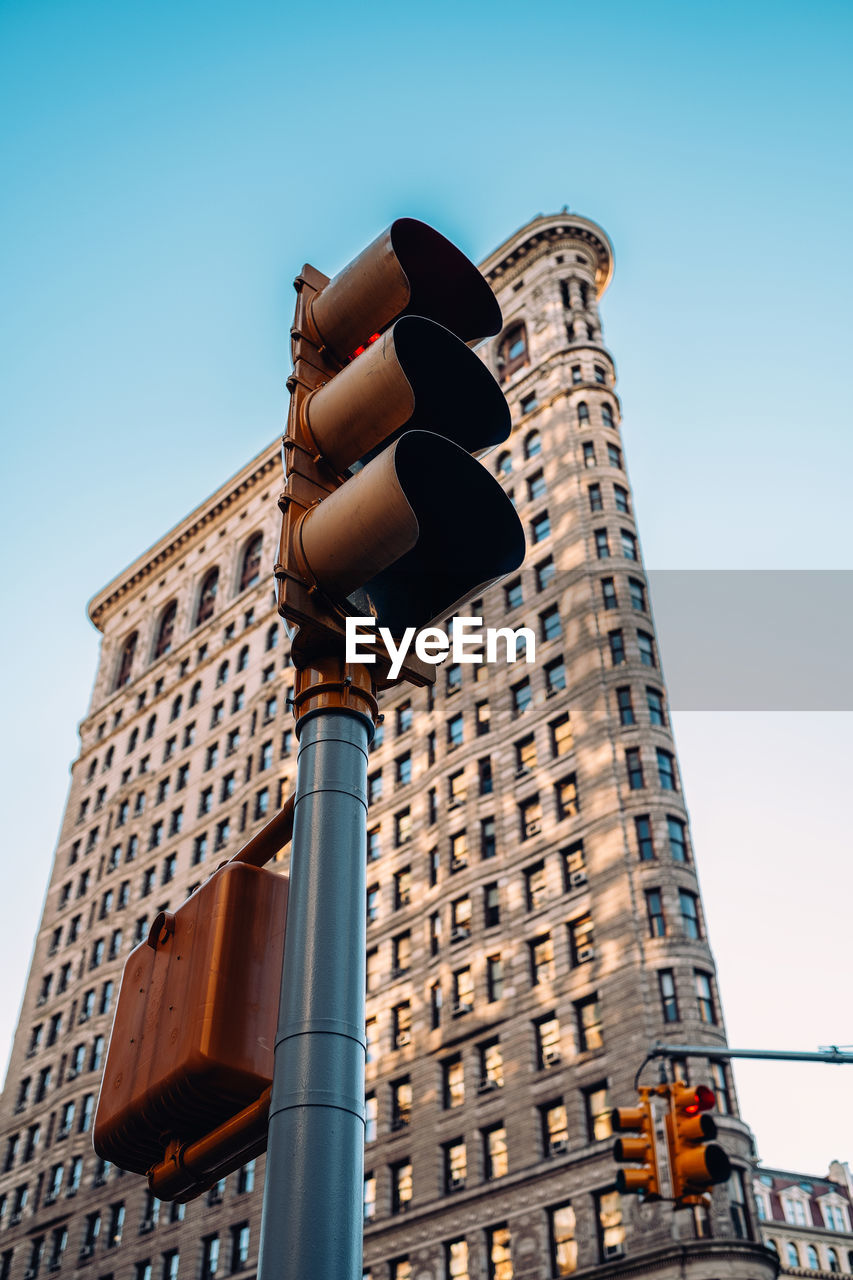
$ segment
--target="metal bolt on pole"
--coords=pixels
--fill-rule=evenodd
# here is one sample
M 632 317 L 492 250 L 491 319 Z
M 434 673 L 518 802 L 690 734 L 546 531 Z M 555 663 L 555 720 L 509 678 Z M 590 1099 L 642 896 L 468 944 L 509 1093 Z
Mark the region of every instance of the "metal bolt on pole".
M 352 688 L 350 676 L 331 686 L 329 668 L 299 673 L 296 702 L 299 749 L 281 1002 L 275 1052 L 258 1273 L 258 1280 L 362 1280 L 365 1020 L 367 751 L 373 732 L 374 699 Z

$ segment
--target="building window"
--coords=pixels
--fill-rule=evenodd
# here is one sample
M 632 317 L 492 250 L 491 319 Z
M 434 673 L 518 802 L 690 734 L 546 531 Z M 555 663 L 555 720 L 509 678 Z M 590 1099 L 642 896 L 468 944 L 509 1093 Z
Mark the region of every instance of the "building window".
M 659 781 L 660 787 L 664 790 L 673 791 L 677 790 L 674 755 L 670 752 L 657 747 L 656 752 Z
M 409 1044 L 411 1040 L 411 1008 L 409 1000 L 396 1005 L 392 1010 L 392 1047 L 395 1049 L 403 1047 Z
M 463 744 L 464 738 L 464 726 L 463 715 L 460 713 L 450 718 L 447 722 L 447 740 L 448 746 L 452 749 Z
M 608 633 L 608 638 L 610 653 L 611 663 L 614 667 L 625 663 L 626 658 L 623 633 L 621 629 L 616 629 Z
M 630 508 L 628 491 L 623 487 L 619 485 L 613 485 L 615 507 L 620 513 L 630 513 Z
M 445 667 L 445 684 L 447 696 L 450 696 L 462 689 L 462 666 L 458 663 L 451 663 Z
M 405 866 L 396 872 L 393 879 L 394 887 L 394 909 L 398 910 L 409 906 L 411 901 L 411 866 Z
M 483 701 L 476 704 L 475 709 L 475 716 L 476 732 L 477 736 L 481 736 L 489 732 L 490 726 L 490 709 L 488 701 Z
M 686 825 L 681 819 L 667 815 L 667 824 L 670 852 L 674 861 L 681 862 L 687 862 L 687 844 Z
M 679 889 L 679 901 L 683 931 L 686 937 L 695 940 L 701 939 L 701 930 L 697 895 L 683 889 Z
M 488 1268 L 488 1280 L 513 1280 L 513 1270 L 511 1256 L 509 1229 L 505 1223 L 486 1229 L 486 1241 Z
M 562 858 L 564 891 L 570 893 L 587 883 L 587 875 L 583 841 L 576 841 L 562 851 Z
M 640 660 L 643 665 L 654 668 L 658 667 L 653 636 L 642 631 L 637 631 L 637 637 Z
M 478 784 L 479 794 L 482 796 L 491 794 L 493 789 L 493 780 L 491 763 L 491 759 L 487 756 L 478 760 Z
M 547 885 L 544 860 L 541 860 L 525 869 L 524 874 L 526 909 L 530 911 L 536 910 L 544 905 L 547 893 Z
M 562 1099 L 541 1105 L 540 1110 L 540 1116 L 542 1133 L 543 1153 L 547 1157 L 563 1153 L 568 1149 L 568 1129 L 566 1108 Z
M 578 1039 L 578 1047 L 581 1052 L 596 1050 L 603 1047 L 601 1015 L 597 993 L 575 1003 L 575 1010 Z
M 662 692 L 655 688 L 646 686 L 646 692 L 647 702 L 649 713 L 650 723 L 659 726 L 666 726 L 666 719 Z
M 560 1033 L 559 1023 L 555 1014 L 551 1013 L 537 1020 L 534 1024 L 536 1043 L 537 1066 L 540 1070 L 557 1066 L 561 1063 Z
M 218 586 L 219 571 L 215 567 L 207 573 L 202 583 L 198 601 L 194 626 L 197 627 L 209 619 L 213 615 Z
M 412 1100 L 413 1096 L 410 1078 L 406 1076 L 391 1083 L 391 1125 L 392 1131 L 397 1131 L 409 1125 L 411 1120 Z
M 535 501 L 546 495 L 547 488 L 544 476 L 544 472 L 540 469 L 532 474 L 527 480 L 527 493 L 529 501 Z
M 660 889 L 647 890 L 645 895 L 650 937 L 664 937 L 666 933 L 666 922 Z
M 394 831 L 395 847 L 399 847 L 411 841 L 412 837 L 412 820 L 410 808 L 408 807 L 398 812 L 394 816 Z
M 406 1158 L 391 1165 L 392 1213 L 398 1213 L 405 1212 L 410 1206 L 413 1196 L 413 1187 L 412 1164 L 410 1159 Z
M 573 772 L 557 783 L 555 789 L 557 808 L 557 816 L 558 820 L 577 816 L 579 812 L 579 800 L 576 781 L 576 776 Z
M 700 1020 L 706 1024 L 716 1025 L 717 1021 L 711 979 L 709 974 L 696 970 L 694 972 L 698 1007 Z
M 727 1185 L 730 1213 L 733 1229 L 733 1234 L 739 1239 L 748 1239 L 751 1233 L 749 1223 L 743 1175 L 739 1169 L 733 1169 Z M 835 1267 L 830 1263 L 830 1270 L 838 1270 L 837 1259 Z
M 554 578 L 556 572 L 553 557 L 549 556 L 541 562 L 534 569 L 537 593 L 546 589 L 546 588 Z
M 643 789 L 645 785 L 641 756 L 639 748 L 631 748 L 625 751 L 626 765 L 629 787 L 633 791 Z
M 598 512 L 603 510 L 603 502 L 601 486 L 599 483 L 593 483 L 588 486 L 588 491 L 589 507 L 592 512 Z
M 636 611 L 647 613 L 648 611 L 644 584 L 639 580 L 629 576 L 628 583 L 632 608 Z
M 611 1113 L 612 1109 L 609 1099 L 608 1090 L 606 1082 L 601 1082 L 582 1089 L 587 1132 L 587 1137 L 590 1142 L 604 1140 L 612 1136 Z
M 471 1012 L 474 1007 L 474 988 L 472 972 L 470 966 L 466 966 L 454 972 L 453 977 L 453 1017 L 459 1017 Z
M 633 707 L 631 690 L 629 686 L 626 686 L 615 689 L 620 725 L 626 727 L 634 725 L 636 721 Z
M 596 458 L 594 444 L 590 441 L 585 441 L 582 445 L 583 460 L 585 468 L 592 468 L 596 466 Z
M 484 1176 L 487 1181 L 491 1181 L 506 1176 L 508 1169 L 508 1157 L 506 1131 L 502 1121 L 482 1130 L 484 1167 Z
M 659 970 L 658 979 L 663 1018 L 664 1023 L 672 1023 L 679 1020 L 679 1014 L 673 970 Z
M 467 1160 L 465 1140 L 460 1137 L 443 1145 L 443 1154 L 445 1193 L 449 1193 L 461 1190 L 465 1187 L 467 1172 Z
M 573 365 L 570 370 L 571 374 L 571 380 L 573 385 L 577 385 L 581 383 L 582 379 L 581 365 Z
M 369 805 L 381 800 L 383 789 L 383 781 L 381 769 L 368 776 L 367 782 L 368 798 Z
M 602 1262 L 624 1254 L 625 1229 L 623 1223 L 620 1194 L 616 1191 L 610 1191 L 596 1194 L 600 1258 Z
M 711 1082 L 715 1095 L 717 1110 L 722 1114 L 732 1114 L 732 1102 L 728 1076 L 725 1064 L 719 1061 L 710 1061 L 709 1066 Z
M 634 561 L 638 560 L 637 540 L 634 534 L 630 531 L 621 528 L 620 533 L 620 538 L 623 557 Z
M 464 830 L 450 836 L 450 873 L 455 873 L 464 869 L 468 864 L 467 834 Z
M 551 527 L 549 514 L 546 510 L 538 515 L 531 521 L 530 528 L 531 539 L 533 544 L 537 544 L 549 536 L 551 532 Z
M 501 999 L 503 994 L 503 966 L 500 954 L 487 956 L 486 965 L 487 998 L 490 1003 Z
M 618 599 L 613 578 L 602 578 L 601 585 L 604 609 L 607 611 L 615 610 L 618 606 Z
M 548 1210 L 551 1259 L 551 1274 L 556 1277 L 572 1275 L 577 1270 L 577 1242 L 575 1234 L 575 1213 L 570 1203 L 566 1202 Z
M 512 474 L 512 458 L 510 452 L 504 451 L 499 455 L 497 463 L 496 472 L 499 476 L 508 476 Z
M 544 669 L 546 688 L 546 696 L 550 697 L 566 688 L 566 673 L 564 660 L 561 656 L 544 665 Z
M 130 680 L 134 658 L 138 641 L 138 632 L 134 631 L 125 641 L 121 653 L 114 687 L 117 691 L 128 684 Z
M 559 608 L 555 605 L 540 615 L 540 626 L 543 643 L 560 638 L 561 633 L 561 622 Z
M 607 528 L 601 528 L 594 531 L 595 546 L 597 558 L 602 559 L 606 559 L 610 557 L 609 539 Z
M 177 601 L 172 601 L 165 608 L 161 616 L 153 658 L 155 661 L 169 653 L 172 647 L 177 609 Z
M 497 359 L 498 379 L 501 384 L 507 381 L 516 371 L 528 362 L 526 329 L 524 323 L 520 322 L 509 328 L 499 343 Z
M 552 982 L 555 975 L 555 969 L 553 943 L 550 932 L 531 939 L 528 943 L 531 985 L 535 986 L 543 982 Z
M 573 967 L 588 963 L 594 959 L 594 947 L 593 943 L 594 935 L 592 917 L 588 914 L 569 922 L 568 927 L 571 961 Z
M 541 832 L 542 824 L 542 811 L 538 793 L 519 804 L 520 832 L 522 840 L 533 838 Z

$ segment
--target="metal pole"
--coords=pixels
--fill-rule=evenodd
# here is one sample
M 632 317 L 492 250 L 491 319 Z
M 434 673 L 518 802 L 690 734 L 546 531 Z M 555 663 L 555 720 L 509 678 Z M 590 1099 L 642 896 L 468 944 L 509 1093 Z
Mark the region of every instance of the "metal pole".
M 723 1059 L 733 1059 L 737 1058 L 803 1062 L 821 1062 L 833 1064 L 853 1064 L 853 1053 L 843 1052 L 836 1048 L 814 1051 L 803 1051 L 744 1049 L 710 1046 L 656 1044 L 651 1050 L 646 1061 L 654 1057 L 687 1056 L 698 1056 Z
M 365 1019 L 367 750 L 374 729 L 368 716 L 349 711 L 323 709 L 306 713 L 297 720 L 299 752 L 281 1002 L 275 1052 L 258 1271 L 258 1280 L 362 1280 Z

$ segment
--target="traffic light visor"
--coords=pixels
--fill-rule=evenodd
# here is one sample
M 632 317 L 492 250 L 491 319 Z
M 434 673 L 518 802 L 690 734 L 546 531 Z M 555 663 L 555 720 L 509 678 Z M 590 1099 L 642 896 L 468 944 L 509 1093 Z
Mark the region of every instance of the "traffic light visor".
M 447 327 L 466 343 L 499 333 L 502 313 L 492 291 L 477 267 L 445 237 L 418 219 L 404 218 L 395 221 L 317 294 L 310 307 L 311 320 L 324 343 L 342 365 L 399 316 L 410 314 L 425 316 Z
M 347 605 L 354 614 L 374 616 L 396 636 L 409 626 L 422 627 L 480 587 L 521 566 L 525 552 L 524 533 L 518 515 L 498 482 L 467 452 L 449 440 L 430 432 L 411 430 L 305 515 L 300 532 L 301 548 L 314 581 L 329 598 L 347 597 Z

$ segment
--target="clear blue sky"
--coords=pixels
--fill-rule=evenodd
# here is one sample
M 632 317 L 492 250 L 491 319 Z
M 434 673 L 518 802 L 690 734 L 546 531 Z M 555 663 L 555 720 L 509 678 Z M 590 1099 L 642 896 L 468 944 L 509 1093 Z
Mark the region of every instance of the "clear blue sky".
M 88 597 L 281 430 L 293 277 L 306 259 L 332 273 L 398 214 L 424 217 L 480 258 L 533 215 L 568 206 L 601 222 L 616 246 L 616 272 L 602 315 L 619 370 L 626 447 L 648 568 L 852 568 L 849 537 L 851 288 L 850 5 L 838 3 L 584 4 L 433 3 L 428 6 L 160 3 L 6 0 L 0 7 L 0 273 L 2 284 L 0 408 L 8 479 L 2 505 L 7 626 L 3 629 L 5 862 L 0 941 L 4 978 L 0 1030 L 13 1027 L 98 646 L 83 609 Z M 853 1042 L 849 1010 L 849 714 L 763 714 L 690 712 L 675 727 L 732 1043 L 793 1046 Z M 831 1157 L 853 1157 L 849 1067 L 738 1069 L 742 1106 L 767 1161 L 820 1173 Z M 817 1123 L 805 1089 L 819 1089 L 826 1121 Z M 796 1120 L 787 1128 L 777 1113 L 787 1095 Z

